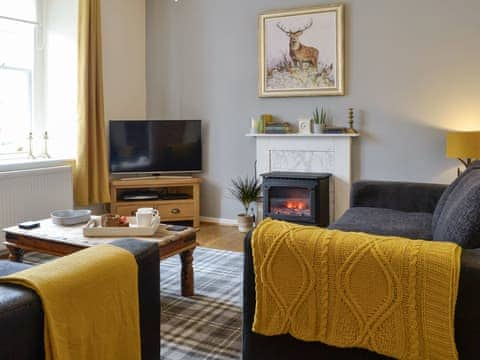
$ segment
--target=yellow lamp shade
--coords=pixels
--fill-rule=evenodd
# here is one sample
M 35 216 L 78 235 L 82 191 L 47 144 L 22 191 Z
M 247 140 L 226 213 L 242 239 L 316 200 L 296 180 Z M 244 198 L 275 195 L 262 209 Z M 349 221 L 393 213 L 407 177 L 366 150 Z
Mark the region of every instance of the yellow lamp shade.
M 455 131 L 451 131 L 447 133 L 446 144 L 446 156 L 450 158 L 471 159 L 480 159 L 480 131 L 459 132 Z

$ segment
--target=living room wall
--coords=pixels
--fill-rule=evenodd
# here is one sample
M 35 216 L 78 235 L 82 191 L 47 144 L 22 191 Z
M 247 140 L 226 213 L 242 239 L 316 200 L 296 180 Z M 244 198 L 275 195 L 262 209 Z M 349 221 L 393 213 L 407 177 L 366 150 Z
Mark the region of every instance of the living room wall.
M 253 174 L 255 155 L 255 139 L 245 137 L 250 125 L 249 118 L 264 113 L 271 113 L 284 120 L 294 122 L 299 117 L 310 114 L 315 106 L 324 105 L 333 116 L 335 124 L 345 126 L 348 106 L 357 109 L 357 126 L 363 135 L 353 142 L 353 179 L 379 179 L 430 182 L 450 182 L 455 177 L 456 161 L 444 157 L 444 139 L 446 129 L 471 130 L 480 128 L 480 48 L 477 44 L 480 36 L 480 2 L 476 0 L 389 0 L 343 1 L 346 5 L 346 65 L 347 91 L 344 97 L 290 98 L 262 99 L 257 97 L 257 14 L 266 10 L 313 5 L 324 3 L 305 0 L 180 0 L 176 3 L 169 0 L 146 0 L 147 116 L 152 119 L 202 119 L 205 124 L 204 151 L 205 167 L 201 214 L 208 217 L 233 219 L 241 207 L 226 193 L 230 179 L 238 175 Z
M 145 0 L 101 0 L 102 20 L 103 57 L 104 67 L 104 84 L 105 118 L 107 122 L 112 119 L 143 119 L 146 115 L 146 90 L 145 69 L 146 63 L 145 54 Z

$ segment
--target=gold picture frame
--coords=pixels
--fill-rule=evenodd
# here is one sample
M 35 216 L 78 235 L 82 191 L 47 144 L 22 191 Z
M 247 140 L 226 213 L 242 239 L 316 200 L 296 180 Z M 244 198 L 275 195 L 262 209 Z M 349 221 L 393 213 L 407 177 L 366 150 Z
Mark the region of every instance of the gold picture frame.
M 258 97 L 340 96 L 345 94 L 344 37 L 344 4 L 331 4 L 304 8 L 271 11 L 260 14 L 258 18 L 258 64 L 259 68 L 258 77 Z

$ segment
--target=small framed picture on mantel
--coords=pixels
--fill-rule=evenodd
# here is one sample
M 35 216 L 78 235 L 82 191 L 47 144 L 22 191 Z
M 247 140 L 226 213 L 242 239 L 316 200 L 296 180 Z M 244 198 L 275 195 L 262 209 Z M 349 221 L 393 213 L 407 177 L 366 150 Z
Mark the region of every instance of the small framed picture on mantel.
M 259 15 L 259 77 L 258 96 L 263 97 L 317 96 L 330 95 L 344 95 L 345 80 L 344 69 L 344 4 L 339 4 L 287 10 L 282 10 L 267 12 Z

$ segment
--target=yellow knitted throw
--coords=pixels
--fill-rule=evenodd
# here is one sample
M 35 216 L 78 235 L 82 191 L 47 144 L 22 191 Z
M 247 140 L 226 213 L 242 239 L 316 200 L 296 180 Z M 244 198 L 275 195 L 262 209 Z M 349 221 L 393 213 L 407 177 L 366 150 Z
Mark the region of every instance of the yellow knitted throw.
M 105 244 L 89 248 L 44 264 L 0 278 L 1 283 L 13 283 L 27 287 L 35 291 L 41 300 L 44 313 L 44 343 L 46 360 L 139 360 L 141 356 L 141 349 L 138 294 L 137 265 L 134 255 L 126 250 L 112 245 Z
M 461 248 L 454 243 L 413 240 L 395 237 L 384 237 L 360 233 L 351 233 L 297 225 L 267 219 L 259 225 L 253 234 L 252 243 L 256 288 L 256 308 L 252 331 L 265 335 L 289 334 L 304 341 L 318 341 L 338 347 L 359 347 L 399 359 L 458 359 L 454 336 L 454 315 L 459 277 Z

